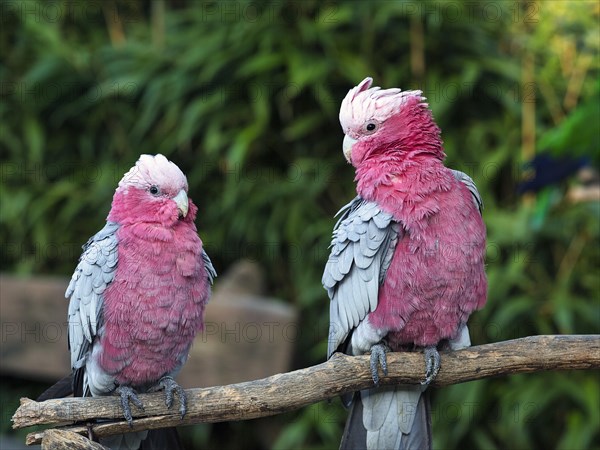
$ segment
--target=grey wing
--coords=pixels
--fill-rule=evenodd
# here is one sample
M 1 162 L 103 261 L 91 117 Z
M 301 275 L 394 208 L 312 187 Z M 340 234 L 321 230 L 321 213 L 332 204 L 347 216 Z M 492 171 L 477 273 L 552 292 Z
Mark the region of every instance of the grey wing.
M 214 280 L 217 276 L 217 274 L 207 253 L 203 250 L 202 251 L 202 257 L 203 261 L 207 274 L 208 279 L 210 284 L 212 285 L 214 281 Z
M 450 169 L 452 172 L 455 178 L 465 184 L 473 196 L 473 201 L 481 214 L 483 210 L 483 201 L 479 192 L 474 182 L 471 177 L 461 171 Z
M 334 228 L 330 255 L 325 267 L 322 282 L 330 297 L 330 323 L 328 347 L 328 358 L 333 354 L 365 317 L 377 307 L 379 290 L 392 259 L 402 229 L 389 213 L 382 211 L 376 203 L 367 201 L 357 197 L 342 209 L 343 214 Z
M 70 299 L 68 311 L 68 324 L 69 346 L 71 357 L 71 365 L 73 369 L 80 369 L 85 366 L 86 359 L 90 351 L 93 340 L 101 326 L 103 301 L 105 289 L 113 281 L 118 260 L 118 254 L 116 232 L 119 225 L 109 222 L 83 246 L 84 250 L 64 296 Z

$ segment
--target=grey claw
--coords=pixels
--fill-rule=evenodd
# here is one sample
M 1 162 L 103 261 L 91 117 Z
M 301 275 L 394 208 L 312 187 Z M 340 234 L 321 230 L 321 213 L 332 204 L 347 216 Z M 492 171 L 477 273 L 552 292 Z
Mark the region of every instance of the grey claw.
M 387 376 L 387 363 L 386 354 L 389 350 L 387 346 L 383 343 L 379 343 L 371 347 L 371 351 L 370 364 L 371 373 L 375 386 L 379 385 L 380 378 L 378 372 L 378 366 L 380 366 L 384 375 Z
M 127 386 L 120 386 L 115 390 L 119 395 L 124 417 L 127 421 L 130 427 L 132 427 L 132 422 L 133 420 L 130 407 L 130 402 L 132 403 L 143 411 L 144 409 L 143 404 L 138 397 L 136 392 L 131 387 Z
M 169 376 L 164 376 L 159 382 L 159 386 L 165 390 L 166 397 L 165 401 L 167 408 L 171 408 L 173 403 L 174 397 L 174 393 L 178 393 L 177 394 L 180 400 L 180 406 L 179 411 L 183 420 L 187 411 L 187 397 L 185 391 L 177 384 L 173 378 Z
M 425 348 L 424 354 L 426 366 L 426 378 L 420 383 L 423 385 L 428 385 L 434 380 L 438 373 L 441 367 L 441 362 L 439 353 L 435 346 L 430 346 Z

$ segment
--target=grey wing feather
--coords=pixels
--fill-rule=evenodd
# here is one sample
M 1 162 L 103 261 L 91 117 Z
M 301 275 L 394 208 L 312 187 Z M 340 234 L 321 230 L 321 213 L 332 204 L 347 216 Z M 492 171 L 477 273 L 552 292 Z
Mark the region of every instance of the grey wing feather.
M 64 296 L 70 299 L 68 314 L 69 347 L 71 355 L 71 364 L 73 369 L 79 369 L 83 367 L 90 351 L 93 340 L 101 326 L 104 291 L 114 278 L 118 257 L 116 232 L 119 226 L 109 221 L 103 229 L 91 238 L 83 247 L 83 252 Z
M 330 297 L 330 326 L 328 352 L 328 358 L 344 342 L 352 330 L 371 312 L 377 307 L 379 288 L 383 281 L 392 259 L 401 231 L 400 225 L 394 220 L 392 215 L 380 209 L 376 203 L 356 197 L 337 214 L 343 213 L 334 228 L 330 255 L 323 274 L 322 282 Z
M 207 253 L 203 250 L 202 251 L 202 256 L 207 275 L 209 282 L 212 286 L 214 280 L 217 276 L 217 274 Z
M 461 171 L 450 169 L 452 172 L 455 178 L 465 184 L 473 196 L 474 203 L 481 214 L 483 210 L 483 201 L 481 196 L 474 182 L 471 177 Z

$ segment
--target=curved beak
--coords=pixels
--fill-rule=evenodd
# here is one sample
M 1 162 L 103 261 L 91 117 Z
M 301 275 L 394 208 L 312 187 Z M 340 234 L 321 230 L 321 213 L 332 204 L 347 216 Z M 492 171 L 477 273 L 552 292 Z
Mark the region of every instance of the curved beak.
M 350 164 L 351 162 L 351 153 L 353 145 L 358 141 L 347 135 L 345 135 L 343 141 L 343 152 L 346 159 Z
M 178 192 L 178 193 L 173 199 L 177 205 L 178 210 L 180 214 L 178 215 L 181 217 L 186 217 L 188 210 L 189 206 L 187 193 L 183 189 Z

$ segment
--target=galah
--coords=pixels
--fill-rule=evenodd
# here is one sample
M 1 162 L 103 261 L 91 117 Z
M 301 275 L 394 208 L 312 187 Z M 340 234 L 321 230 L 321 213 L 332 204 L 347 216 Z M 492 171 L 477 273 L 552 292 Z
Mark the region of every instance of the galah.
M 83 253 L 66 292 L 66 297 L 70 299 L 68 314 L 69 345 L 73 372 L 73 390 L 75 396 L 99 396 L 116 395 L 120 397 L 124 417 L 131 425 L 132 417 L 130 402 L 143 409 L 137 393 L 165 389 L 167 407 L 172 407 L 175 392 L 180 402 L 179 412 L 183 418 L 186 412 L 186 394 L 173 378 L 185 363 L 195 335 L 202 329 L 205 306 L 210 296 L 212 283 L 216 273 L 197 233 L 195 222 L 197 208 L 189 198 L 187 179 L 180 169 L 163 155 L 141 155 L 134 166 L 121 179 L 115 192 L 106 225 L 85 244 Z M 113 447 L 138 448 L 147 433 L 138 432 L 101 440 L 103 444 Z
M 453 350 L 471 345 L 466 322 L 472 312 L 483 307 L 486 301 L 487 289 L 484 260 L 486 230 L 481 216 L 482 200 L 472 179 L 463 173 L 443 166 L 445 155 L 439 130 L 421 92 L 371 87 L 372 79 L 366 78 L 349 92 L 342 102 L 339 117 L 344 134 L 343 151 L 345 158 L 354 166 L 357 196 L 340 211 L 341 216 L 334 229 L 330 254 L 322 280 L 330 298 L 330 323 L 328 357 L 338 350 L 355 356 L 370 352 L 372 378 L 376 387 L 380 381 L 378 369 L 387 374 L 386 351 L 424 349 L 425 377 L 421 386 L 383 386 L 362 391 L 345 403 L 352 406 L 340 448 L 395 449 L 431 449 L 429 406 L 424 391 L 440 370 L 439 344 L 448 343 Z

